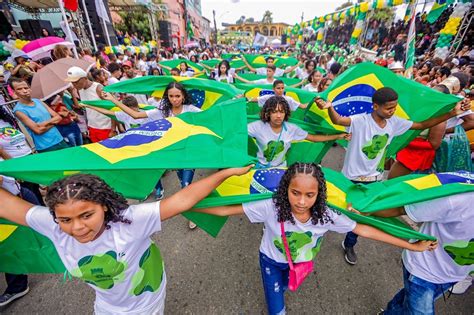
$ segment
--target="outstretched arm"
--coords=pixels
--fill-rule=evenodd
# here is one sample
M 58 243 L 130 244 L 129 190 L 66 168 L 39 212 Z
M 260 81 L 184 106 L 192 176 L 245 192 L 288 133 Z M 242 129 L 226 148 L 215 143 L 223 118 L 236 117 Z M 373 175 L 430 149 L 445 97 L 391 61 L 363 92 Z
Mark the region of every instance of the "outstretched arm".
M 87 107 L 105 115 L 114 116 L 115 116 L 115 112 L 114 112 L 110 110 L 94 106 L 81 103 L 80 105 Z
M 197 203 L 207 196 L 225 180 L 230 177 L 235 175 L 236 176 L 245 174 L 254 166 L 252 165 L 240 168 L 230 168 L 219 171 L 182 189 L 170 197 L 163 200 L 160 205 L 161 219 L 165 220 L 190 209 Z
M 437 245 L 437 241 L 418 241 L 414 243 L 411 243 L 407 241 L 393 236 L 375 228 L 374 227 L 362 224 L 357 224 L 353 231 L 355 233 L 361 236 L 371 239 L 376 240 L 399 247 L 413 251 L 419 251 L 432 250 L 436 249 Z
M 315 100 L 315 102 L 320 109 L 327 109 L 330 118 L 333 123 L 339 125 L 343 126 L 348 127 L 351 125 L 351 119 L 350 117 L 346 117 L 340 116 L 337 112 L 333 107 L 331 102 L 329 102 L 319 98 Z
M 249 63 L 243 55 L 242 58 L 242 59 L 246 65 L 249 70 L 249 71 L 254 72 L 256 72 L 256 69 L 249 64 Z
M 308 134 L 308 137 L 307 135 L 306 140 L 314 142 L 324 142 L 328 141 L 344 139 L 349 141 L 351 138 L 351 134 L 345 133 L 340 133 L 342 134 L 330 135 L 320 135 Z
M 426 120 L 421 122 L 413 122 L 413 126 L 409 129 L 414 130 L 422 130 L 430 128 L 453 117 L 461 114 L 466 111 L 470 109 L 470 103 L 465 100 L 459 102 L 451 111 L 445 114 L 435 117 Z
M 210 214 L 220 216 L 226 216 L 243 214 L 244 212 L 242 204 L 238 204 L 236 205 L 232 205 L 215 207 L 198 209 L 194 209 L 191 211 L 196 212 Z
M 300 60 L 297 64 L 284 70 L 284 74 L 290 73 L 291 72 L 301 65 L 301 61 Z
M 236 79 L 245 83 L 252 83 L 254 82 L 241 77 L 236 73 L 234 73 L 233 76 Z
M 145 110 L 142 112 L 133 110 L 116 99 L 112 94 L 108 93 L 103 93 L 103 99 L 111 101 L 118 107 L 123 111 L 134 119 L 147 118 L 148 116 Z
M 26 219 L 26 215 L 28 211 L 34 205 L 18 197 L 13 195 L 7 191 L 0 187 L 0 217 L 18 224 L 22 225 L 27 226 Z

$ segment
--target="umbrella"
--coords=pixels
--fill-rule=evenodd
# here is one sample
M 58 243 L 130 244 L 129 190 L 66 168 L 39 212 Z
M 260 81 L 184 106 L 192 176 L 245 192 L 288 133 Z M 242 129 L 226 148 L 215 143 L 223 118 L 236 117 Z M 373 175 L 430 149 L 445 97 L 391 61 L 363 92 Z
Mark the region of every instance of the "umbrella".
M 46 57 L 50 57 L 50 51 L 54 49 L 56 45 L 60 44 L 66 46 L 70 48 L 74 47 L 74 44 L 64 40 L 65 39 L 58 37 L 50 36 L 48 37 L 42 38 L 34 40 L 25 45 L 22 49 L 27 54 L 34 60 L 38 60 Z
M 67 58 L 62 58 L 47 65 L 38 71 L 33 77 L 31 86 L 32 92 L 31 94 L 33 98 L 37 98 L 43 100 L 47 99 L 68 88 L 72 84 L 64 81 L 67 77 L 67 70 L 71 67 L 76 66 L 81 68 L 87 72 L 94 64 L 81 59 Z

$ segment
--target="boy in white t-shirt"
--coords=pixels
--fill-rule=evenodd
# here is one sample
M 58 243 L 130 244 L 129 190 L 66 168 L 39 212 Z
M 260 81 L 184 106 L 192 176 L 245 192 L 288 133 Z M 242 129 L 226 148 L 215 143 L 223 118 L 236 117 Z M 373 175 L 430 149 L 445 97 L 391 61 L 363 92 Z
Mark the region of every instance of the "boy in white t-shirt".
M 263 106 L 268 99 L 273 96 L 280 96 L 286 99 L 289 105 L 291 111 L 294 111 L 301 107 L 303 109 L 307 108 L 308 104 L 302 104 L 298 102 L 291 97 L 290 96 L 284 95 L 285 91 L 285 86 L 283 81 L 281 80 L 275 80 L 273 84 L 273 90 L 275 94 L 273 95 L 267 94 L 269 95 L 265 95 L 258 97 L 249 99 L 248 101 L 253 102 L 257 102 L 259 106 L 260 107 L 264 107 Z
M 276 80 L 274 76 L 275 76 L 275 72 L 277 68 L 273 65 L 266 67 L 266 78 L 262 79 L 254 80 L 248 80 L 239 76 L 236 72 L 232 73 L 233 77 L 245 83 L 264 84 L 273 84 Z
M 321 109 L 327 109 L 331 120 L 335 124 L 347 127 L 348 132 L 352 134 L 352 139 L 347 148 L 342 173 L 353 182 L 365 184 L 381 180 L 382 176 L 386 150 L 394 137 L 404 134 L 407 130 L 422 130 L 430 128 L 468 109 L 464 103 L 458 105 L 448 113 L 420 122 L 414 122 L 394 116 L 398 102 L 398 93 L 390 87 L 384 87 L 377 90 L 372 96 L 373 112 L 354 115 L 349 117 L 340 116 L 330 103 L 318 98 L 316 102 Z M 353 266 L 357 261 L 357 256 L 353 248 L 357 242 L 357 235 L 348 233 L 342 245 L 345 251 L 345 260 Z
M 392 217 L 407 215 L 415 222 L 422 223 L 420 232 L 437 238 L 439 245 L 434 251 L 416 252 L 403 251 L 402 257 L 403 263 L 404 288 L 400 290 L 388 304 L 383 314 L 434 314 L 434 302 L 458 282 L 471 281 L 474 273 L 474 212 L 471 204 L 474 199 L 474 192 L 468 192 L 404 206 L 370 213 L 372 215 L 380 217 Z M 459 173 L 457 174 L 439 174 L 438 176 L 450 177 L 457 176 L 464 177 L 466 184 L 474 179 L 474 173 Z

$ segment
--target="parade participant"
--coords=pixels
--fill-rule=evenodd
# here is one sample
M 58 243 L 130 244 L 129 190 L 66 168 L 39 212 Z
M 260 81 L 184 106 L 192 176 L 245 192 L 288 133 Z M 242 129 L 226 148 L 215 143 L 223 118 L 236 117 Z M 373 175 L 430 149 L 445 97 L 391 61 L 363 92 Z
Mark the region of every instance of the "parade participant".
M 279 96 L 284 98 L 287 102 L 291 111 L 294 111 L 300 108 L 304 109 L 307 108 L 308 104 L 302 104 L 294 100 L 292 97 L 285 95 L 285 87 L 284 82 L 280 80 L 276 80 L 275 82 L 274 80 L 273 87 L 274 95 L 269 94 L 253 98 L 251 98 L 247 101 L 252 102 L 257 102 L 260 107 L 264 107 L 263 106 L 269 98 L 275 95 L 275 96 Z
M 170 82 L 165 90 L 160 104 L 158 108 L 147 111 L 137 111 L 119 102 L 110 95 L 104 94 L 105 98 L 111 101 L 134 119 L 136 120 L 143 119 L 151 119 L 156 120 L 170 117 L 174 117 L 186 112 L 199 112 L 202 110 L 191 104 L 191 98 L 182 84 L 175 82 Z M 181 187 L 185 187 L 192 182 L 194 175 L 194 169 L 183 169 L 176 172 L 180 181 Z M 162 199 L 164 195 L 164 190 L 160 179 L 156 186 L 155 197 L 158 200 Z M 189 227 L 193 229 L 197 226 L 191 221 L 189 221 Z
M 308 77 L 308 81 L 309 83 L 304 86 L 303 89 L 311 92 L 318 92 L 318 88 L 319 84 L 322 79 L 323 76 L 320 70 L 316 69 L 311 72 L 311 73 Z
M 473 271 L 472 245 L 474 240 L 474 213 L 472 209 L 472 200 L 474 200 L 474 192 L 468 192 L 408 205 L 401 207 L 373 212 L 369 215 L 380 217 L 394 217 L 406 215 L 415 222 L 421 223 L 420 232 L 435 237 L 440 245 L 434 251 L 417 253 L 404 250 L 402 255 L 403 265 L 404 288 L 399 291 L 388 304 L 383 314 L 435 314 L 434 302 L 458 282 L 468 280 L 464 291 L 471 285 L 472 277 L 468 275 Z
M 331 120 L 335 124 L 346 127 L 352 135 L 352 139 L 347 147 L 342 172 L 346 177 L 355 183 L 366 184 L 381 180 L 384 167 L 386 149 L 395 136 L 401 135 L 410 130 L 422 130 L 430 128 L 469 109 L 465 103 L 458 103 L 455 108 L 448 113 L 419 122 L 414 122 L 400 118 L 394 115 L 398 102 L 398 93 L 391 88 L 384 87 L 377 90 L 372 96 L 373 112 L 359 114 L 348 117 L 340 116 L 329 102 L 325 102 L 321 99 L 316 100 L 317 105 L 322 109 L 327 109 Z M 354 247 L 357 242 L 357 235 L 349 232 L 342 244 L 345 254 L 345 261 L 352 265 L 356 264 L 357 258 Z
M 328 78 L 323 78 L 319 83 L 318 88 L 318 92 L 322 92 L 329 88 L 329 87 L 332 83 L 332 80 Z
M 303 80 L 307 79 L 316 68 L 316 62 L 313 60 L 307 60 L 304 65 L 304 69 L 297 67 L 295 71 L 296 71 L 296 77 L 301 80 Z
M 288 122 L 291 113 L 290 108 L 286 99 L 280 96 L 271 96 L 266 100 L 260 113 L 260 120 L 248 124 L 248 133 L 250 137 L 255 138 L 258 149 L 257 156 L 259 163 L 259 167 L 269 167 L 286 166 L 286 155 L 291 146 L 291 141 L 297 141 L 306 140 L 314 142 L 321 142 L 342 139 L 350 140 L 350 135 L 346 134 L 330 135 L 318 135 L 310 134 L 294 124 Z
M 18 98 L 18 101 L 13 110 L 16 117 L 23 123 L 34 142 L 36 150 L 41 153 L 42 152 L 53 151 L 63 149 L 69 147 L 55 126 L 61 121 L 61 117 L 48 106 L 38 99 L 31 98 L 31 89 L 28 83 L 22 80 L 14 78 L 10 78 L 9 84 Z
M 46 195 L 47 208 L 33 205 L 0 188 L 0 217 L 21 225 L 27 226 L 49 238 L 54 245 L 64 265 L 69 273 L 83 280 L 97 292 L 94 307 L 94 314 L 164 314 L 166 278 L 163 261 L 159 249 L 150 238 L 152 234 L 161 230 L 162 222 L 190 209 L 226 179 L 231 176 L 245 174 L 251 166 L 246 167 L 224 169 L 188 186 L 171 196 L 160 201 L 129 206 L 128 201 L 97 176 L 86 174 L 79 174 L 61 179 L 50 186 Z
M 100 95 L 102 95 L 102 87 L 99 83 L 90 81 L 87 76 L 87 73 L 82 69 L 78 67 L 71 67 L 68 71 L 66 81 L 71 83 L 78 90 L 81 101 L 92 100 L 97 100 L 101 99 Z M 87 125 L 90 139 L 93 142 L 97 142 L 116 135 L 115 127 L 116 125 L 110 118 L 93 110 L 86 108 Z
M 267 309 L 270 315 L 286 313 L 284 295 L 289 283 L 289 265 L 282 238 L 283 232 L 288 239 L 290 255 L 293 263 L 309 262 L 313 260 L 319 251 L 323 235 L 328 231 L 343 233 L 351 231 L 365 237 L 383 242 L 414 251 L 432 250 L 436 247 L 436 243 L 429 241 L 420 241 L 413 243 L 397 238 L 370 226 L 356 223 L 344 215 L 330 209 L 326 203 L 327 198 L 326 183 L 323 172 L 318 165 L 311 163 L 295 163 L 289 167 L 281 179 L 277 191 L 271 199 L 233 205 L 193 210 L 198 212 L 224 216 L 245 214 L 252 223 L 263 223 L 265 227 L 259 251 L 261 272 Z M 306 245 L 295 245 L 296 239 L 304 236 L 307 240 Z
M 264 84 L 273 84 L 276 80 L 274 76 L 275 76 L 275 71 L 278 69 L 273 65 L 271 65 L 266 67 L 266 78 L 254 80 L 248 80 L 244 78 L 241 77 L 236 73 L 233 74 L 233 77 L 245 83 Z
M 255 72 L 256 74 L 263 75 L 267 74 L 267 73 L 266 69 L 270 67 L 271 66 L 275 66 L 274 74 L 276 77 L 280 77 L 284 75 L 293 71 L 301 65 L 301 62 L 299 62 L 295 65 L 284 70 L 276 67 L 274 64 L 275 58 L 270 56 L 269 56 L 265 58 L 266 62 L 266 67 L 260 68 L 256 68 L 252 67 L 246 59 L 247 58 L 242 58 L 247 67 L 251 72 Z

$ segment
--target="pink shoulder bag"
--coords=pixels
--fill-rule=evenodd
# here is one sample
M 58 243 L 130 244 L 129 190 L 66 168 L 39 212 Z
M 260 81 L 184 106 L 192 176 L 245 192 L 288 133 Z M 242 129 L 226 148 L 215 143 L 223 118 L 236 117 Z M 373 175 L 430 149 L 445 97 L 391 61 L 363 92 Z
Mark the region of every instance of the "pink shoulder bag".
M 308 275 L 313 271 L 314 266 L 312 260 L 310 261 L 297 263 L 293 263 L 287 241 L 286 236 L 284 229 L 284 223 L 280 221 L 282 239 L 284 245 L 287 258 L 290 270 L 289 273 L 289 279 L 288 288 L 292 291 L 296 291 L 303 282 Z

